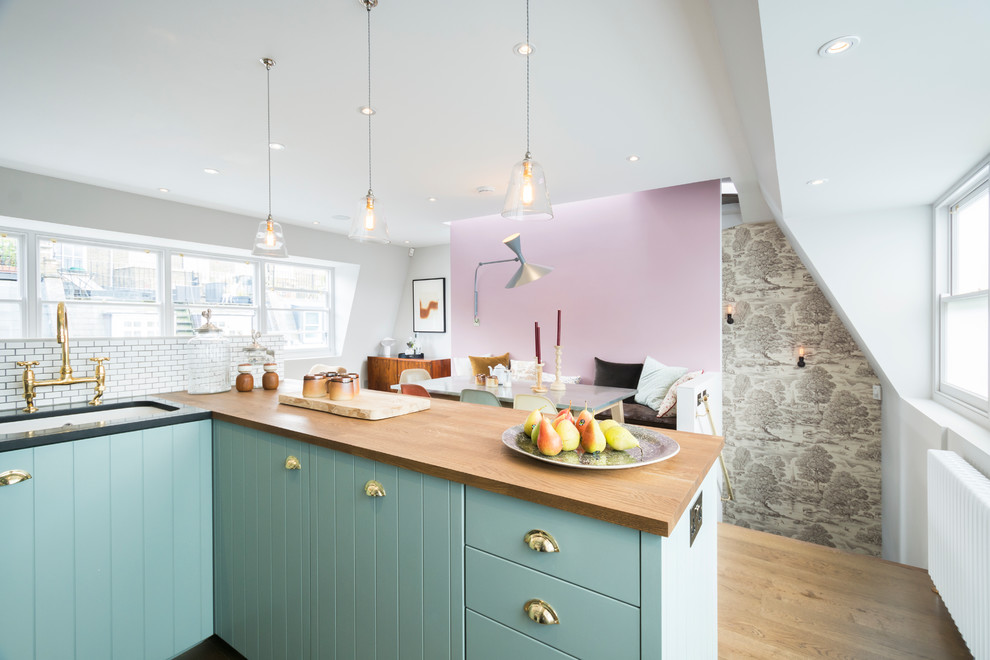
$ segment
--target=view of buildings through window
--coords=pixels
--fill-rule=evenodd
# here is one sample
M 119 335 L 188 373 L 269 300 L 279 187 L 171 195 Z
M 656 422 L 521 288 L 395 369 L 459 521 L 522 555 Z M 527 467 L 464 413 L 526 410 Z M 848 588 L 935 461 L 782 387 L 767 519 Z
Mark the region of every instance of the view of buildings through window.
M 322 348 L 330 346 L 333 273 L 331 268 L 255 261 L 201 254 L 192 255 L 166 250 L 42 237 L 37 237 L 37 305 L 28 305 L 24 251 L 30 249 L 29 241 L 15 235 L 0 235 L 0 337 L 29 337 L 27 318 L 29 313 L 37 314 L 37 337 L 54 337 L 57 302 L 64 302 L 71 317 L 71 337 L 151 337 L 167 335 L 188 336 L 203 322 L 202 311 L 212 309 L 212 321 L 230 334 L 248 335 L 254 330 L 286 336 L 286 349 Z

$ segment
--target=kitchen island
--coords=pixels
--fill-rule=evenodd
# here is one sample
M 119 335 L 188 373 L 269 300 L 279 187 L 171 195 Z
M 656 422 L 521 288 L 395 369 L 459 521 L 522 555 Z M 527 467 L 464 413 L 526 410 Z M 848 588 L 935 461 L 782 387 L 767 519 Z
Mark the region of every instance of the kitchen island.
M 716 657 L 716 591 L 715 514 L 720 499 L 713 476 L 722 438 L 668 431 L 681 447 L 679 455 L 660 463 L 624 470 L 584 470 L 552 465 L 517 454 L 501 444 L 502 431 L 525 420 L 526 412 L 433 399 L 429 410 L 378 421 L 359 420 L 278 404 L 277 392 L 258 390 L 198 396 L 172 392 L 162 398 L 211 410 L 213 415 L 216 632 L 250 659 L 284 656 L 469 658 L 522 657 Z M 288 380 L 282 391 L 299 385 Z

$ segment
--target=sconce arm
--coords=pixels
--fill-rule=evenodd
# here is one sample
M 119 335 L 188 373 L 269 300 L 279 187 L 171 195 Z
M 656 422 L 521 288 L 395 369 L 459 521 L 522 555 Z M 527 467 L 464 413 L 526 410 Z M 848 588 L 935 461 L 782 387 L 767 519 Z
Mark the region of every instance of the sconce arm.
M 517 262 L 521 260 L 517 257 L 515 258 L 483 262 L 479 262 L 475 269 L 474 280 L 474 323 L 479 324 L 478 307 L 478 271 L 481 266 L 499 263 Z

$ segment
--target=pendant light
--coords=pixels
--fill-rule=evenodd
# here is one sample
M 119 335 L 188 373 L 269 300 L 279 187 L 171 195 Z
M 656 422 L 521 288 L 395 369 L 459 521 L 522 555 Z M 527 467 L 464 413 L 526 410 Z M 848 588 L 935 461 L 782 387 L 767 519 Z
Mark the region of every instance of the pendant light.
M 280 223 L 274 222 L 271 213 L 271 121 L 270 104 L 270 70 L 275 64 L 274 59 L 264 58 L 260 61 L 265 65 L 267 73 L 267 105 L 268 127 L 268 140 L 266 144 L 266 149 L 268 153 L 268 215 L 267 220 L 260 221 L 256 234 L 252 255 L 256 256 L 280 258 L 288 258 L 288 254 L 282 228 Z
M 372 134 L 371 123 L 374 112 L 371 100 L 371 10 L 378 5 L 378 0 L 361 0 L 367 11 L 368 31 L 368 103 L 364 112 L 368 119 L 368 170 L 369 188 L 353 218 L 348 237 L 361 242 L 372 242 L 386 244 L 390 243 L 387 226 L 380 200 L 376 198 L 372 190 Z
M 529 0 L 526 0 L 526 43 L 516 47 L 515 51 L 526 58 L 526 151 L 523 159 L 512 168 L 501 215 L 506 218 L 519 220 L 530 219 L 551 219 L 553 214 L 545 177 L 542 166 L 532 159 L 530 151 L 530 68 L 529 59 L 534 49 L 530 41 L 529 26 Z

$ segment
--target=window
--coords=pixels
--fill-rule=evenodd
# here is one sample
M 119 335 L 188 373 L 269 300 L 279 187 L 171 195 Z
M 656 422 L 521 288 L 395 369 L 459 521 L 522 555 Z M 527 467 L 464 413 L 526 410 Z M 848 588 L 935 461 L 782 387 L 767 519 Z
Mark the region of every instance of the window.
M 990 373 L 988 358 L 990 306 L 988 283 L 990 279 L 990 189 L 988 185 L 988 168 L 986 163 L 953 191 L 936 208 L 937 245 L 943 246 L 937 250 L 936 293 L 938 298 L 937 341 L 938 368 L 936 390 L 938 394 L 987 414 Z
M 23 238 L 6 234 L 0 234 L 0 337 L 23 337 L 27 335 L 25 324 L 26 319 L 23 265 Z
M 208 308 L 212 311 L 211 322 L 230 334 L 249 335 L 258 326 L 257 297 L 255 291 L 255 265 L 250 262 L 227 260 L 203 256 L 191 256 L 179 253 L 171 255 L 171 284 L 173 311 L 173 334 L 178 335 L 191 335 L 194 328 L 199 327 L 203 322 L 202 312 Z
M 327 346 L 329 342 L 331 270 L 285 264 L 267 263 L 265 267 L 265 281 L 268 331 L 285 335 L 287 349 L 300 349 Z
M 334 268 L 313 260 L 294 259 L 292 264 L 234 256 L 240 251 L 217 247 L 222 254 L 210 254 L 210 246 L 189 246 L 206 250 L 193 255 L 181 246 L 149 248 L 139 243 L 117 242 L 109 231 L 96 238 L 79 238 L 73 228 L 63 228 L 68 235 L 48 233 L 53 225 L 24 220 L 9 225 L 25 231 L 16 233 L 0 228 L 0 338 L 55 337 L 57 303 L 64 302 L 70 314 L 72 339 L 113 337 L 126 338 L 190 335 L 203 321 L 202 312 L 210 308 L 213 322 L 232 335 L 248 336 L 256 330 L 266 334 L 284 334 L 288 351 L 322 353 L 333 350 Z

